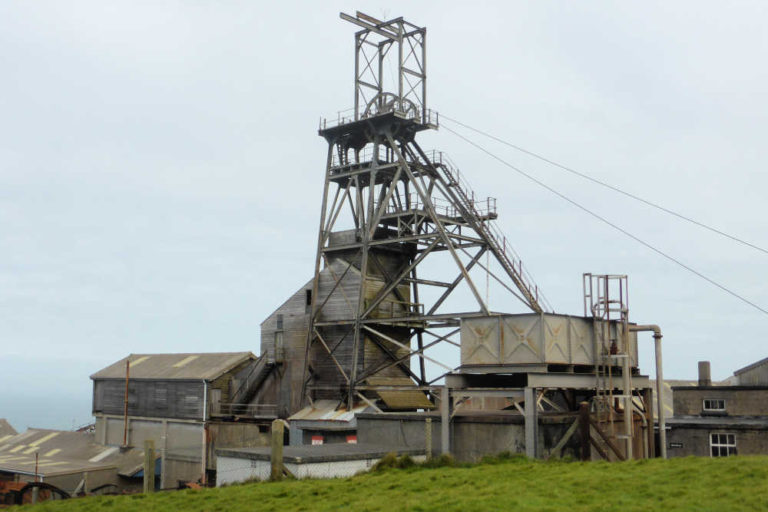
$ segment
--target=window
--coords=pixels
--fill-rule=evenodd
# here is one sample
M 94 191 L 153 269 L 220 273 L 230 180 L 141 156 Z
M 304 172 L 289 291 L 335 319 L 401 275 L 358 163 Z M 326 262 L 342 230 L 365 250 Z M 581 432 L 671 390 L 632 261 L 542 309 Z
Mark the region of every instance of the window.
M 276 326 L 277 330 L 283 330 L 284 321 L 284 317 L 283 314 L 277 314 L 276 322 Z
M 703 399 L 703 411 L 718 412 L 723 412 L 726 410 L 725 403 L 725 399 Z
M 714 433 L 710 435 L 710 452 L 712 457 L 722 457 L 736 455 L 737 451 L 735 438 L 735 434 L 727 433 Z
M 312 290 L 310 289 L 306 289 L 305 292 L 305 305 L 308 307 L 312 305 Z

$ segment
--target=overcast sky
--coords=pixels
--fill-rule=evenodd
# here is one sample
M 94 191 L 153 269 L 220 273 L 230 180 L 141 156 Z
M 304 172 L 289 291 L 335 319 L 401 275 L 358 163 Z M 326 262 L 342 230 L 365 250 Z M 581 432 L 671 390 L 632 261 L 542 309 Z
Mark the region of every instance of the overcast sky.
M 768 116 L 768 7 L 764 2 L 369 2 L 364 6 L 350 2 L 22 2 L 0 2 L 0 414 L 20 430 L 28 426 L 66 428 L 90 422 L 91 373 L 130 353 L 259 350 L 259 323 L 312 275 L 326 146 L 316 132 L 319 118 L 352 106 L 354 28 L 337 15 L 361 9 L 376 17 L 402 17 L 428 28 L 428 107 L 764 247 L 768 246 L 768 146 L 765 141 Z M 446 150 L 480 195 L 497 196 L 501 226 L 558 312 L 581 314 L 581 273 L 629 273 L 631 320 L 660 324 L 664 331 L 665 373 L 669 378 L 696 378 L 696 360 L 712 359 L 715 380 L 765 356 L 767 317 L 569 205 L 443 130 L 422 136 L 422 146 Z M 768 309 L 768 255 L 744 247 L 616 195 L 466 131 L 477 142 L 626 229 Z M 651 340 L 641 339 L 642 373 L 653 373 Z M 518 305 L 492 304 L 494 310 L 520 311 Z

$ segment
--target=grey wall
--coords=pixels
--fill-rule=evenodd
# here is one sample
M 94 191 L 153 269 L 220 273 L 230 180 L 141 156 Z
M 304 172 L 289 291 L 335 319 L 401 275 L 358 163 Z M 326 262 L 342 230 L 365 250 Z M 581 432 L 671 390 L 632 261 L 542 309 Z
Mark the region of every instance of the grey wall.
M 128 390 L 128 416 L 192 419 L 203 419 L 203 405 L 204 385 L 202 381 L 175 381 L 145 380 L 130 380 Z M 125 381 L 120 379 L 94 380 L 93 401 L 93 414 L 99 413 L 117 415 L 124 415 Z
M 768 427 L 761 429 L 752 429 L 741 427 L 724 428 L 717 426 L 709 426 L 703 425 L 694 427 L 688 426 L 680 427 L 672 425 L 667 437 L 669 457 L 700 456 L 710 457 L 710 433 L 730 433 L 735 434 L 737 450 L 737 455 L 749 455 L 768 454 Z M 682 447 L 671 447 L 675 444 L 682 444 Z
M 523 417 L 514 415 L 499 415 L 490 417 L 454 417 L 451 427 L 451 452 L 457 460 L 467 462 L 476 461 L 485 455 L 490 455 L 502 452 L 525 453 L 525 431 Z M 427 416 L 423 414 L 357 414 L 359 443 L 417 448 L 425 448 L 425 421 Z M 543 455 L 548 454 L 550 448 L 556 444 L 571 424 L 575 418 L 564 418 L 557 421 L 542 422 L 539 426 L 539 445 Z M 435 455 L 441 453 L 441 422 L 439 416 L 432 416 L 432 448 Z M 561 455 L 578 457 L 578 436 L 573 436 Z
M 746 388 L 734 386 L 703 388 L 698 387 L 686 388 L 674 388 L 673 393 L 674 412 L 675 416 L 693 416 L 702 414 L 703 404 L 703 399 L 726 399 L 726 413 L 730 416 L 745 416 L 768 415 L 768 388 Z

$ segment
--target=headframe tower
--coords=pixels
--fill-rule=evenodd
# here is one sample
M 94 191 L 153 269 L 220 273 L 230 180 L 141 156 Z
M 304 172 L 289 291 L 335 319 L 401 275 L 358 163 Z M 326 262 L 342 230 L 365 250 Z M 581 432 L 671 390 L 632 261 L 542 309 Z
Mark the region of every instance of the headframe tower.
M 438 128 L 439 118 L 427 105 L 426 29 L 398 18 L 384 22 L 359 12 L 354 16 L 341 13 L 341 18 L 361 28 L 355 34 L 355 84 L 353 112 L 321 120 L 319 133 L 328 143 L 328 147 L 312 290 L 307 292 L 308 323 L 302 394 L 302 401 L 341 397 L 351 406 L 378 392 L 383 399 L 392 390 L 413 389 L 401 407 L 428 408 L 431 404 L 423 391 L 440 377 L 427 376 L 426 361 L 449 372 L 453 369 L 424 352 L 440 343 L 458 346 L 459 319 L 492 314 L 472 272 L 486 272 L 529 311 L 540 313 L 552 310 L 493 221 L 497 218 L 495 199 L 478 200 L 458 171 L 442 152 L 423 150 L 415 140 L 418 132 Z M 452 296 L 463 292 L 473 306 L 469 311 L 455 311 Z M 411 361 L 418 362 L 418 368 L 411 368 Z

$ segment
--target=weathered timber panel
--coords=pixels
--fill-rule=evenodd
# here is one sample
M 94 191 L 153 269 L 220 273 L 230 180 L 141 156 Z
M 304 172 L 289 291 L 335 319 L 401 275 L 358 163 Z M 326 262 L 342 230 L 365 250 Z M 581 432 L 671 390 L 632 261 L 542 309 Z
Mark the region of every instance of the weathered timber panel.
M 191 419 L 201 419 L 203 415 L 203 402 L 204 386 L 202 381 L 151 381 L 129 380 L 128 393 L 128 416 L 134 416 Z M 125 380 L 105 380 L 94 380 L 94 391 L 93 412 L 107 414 L 122 415 L 124 411 L 125 391 Z

